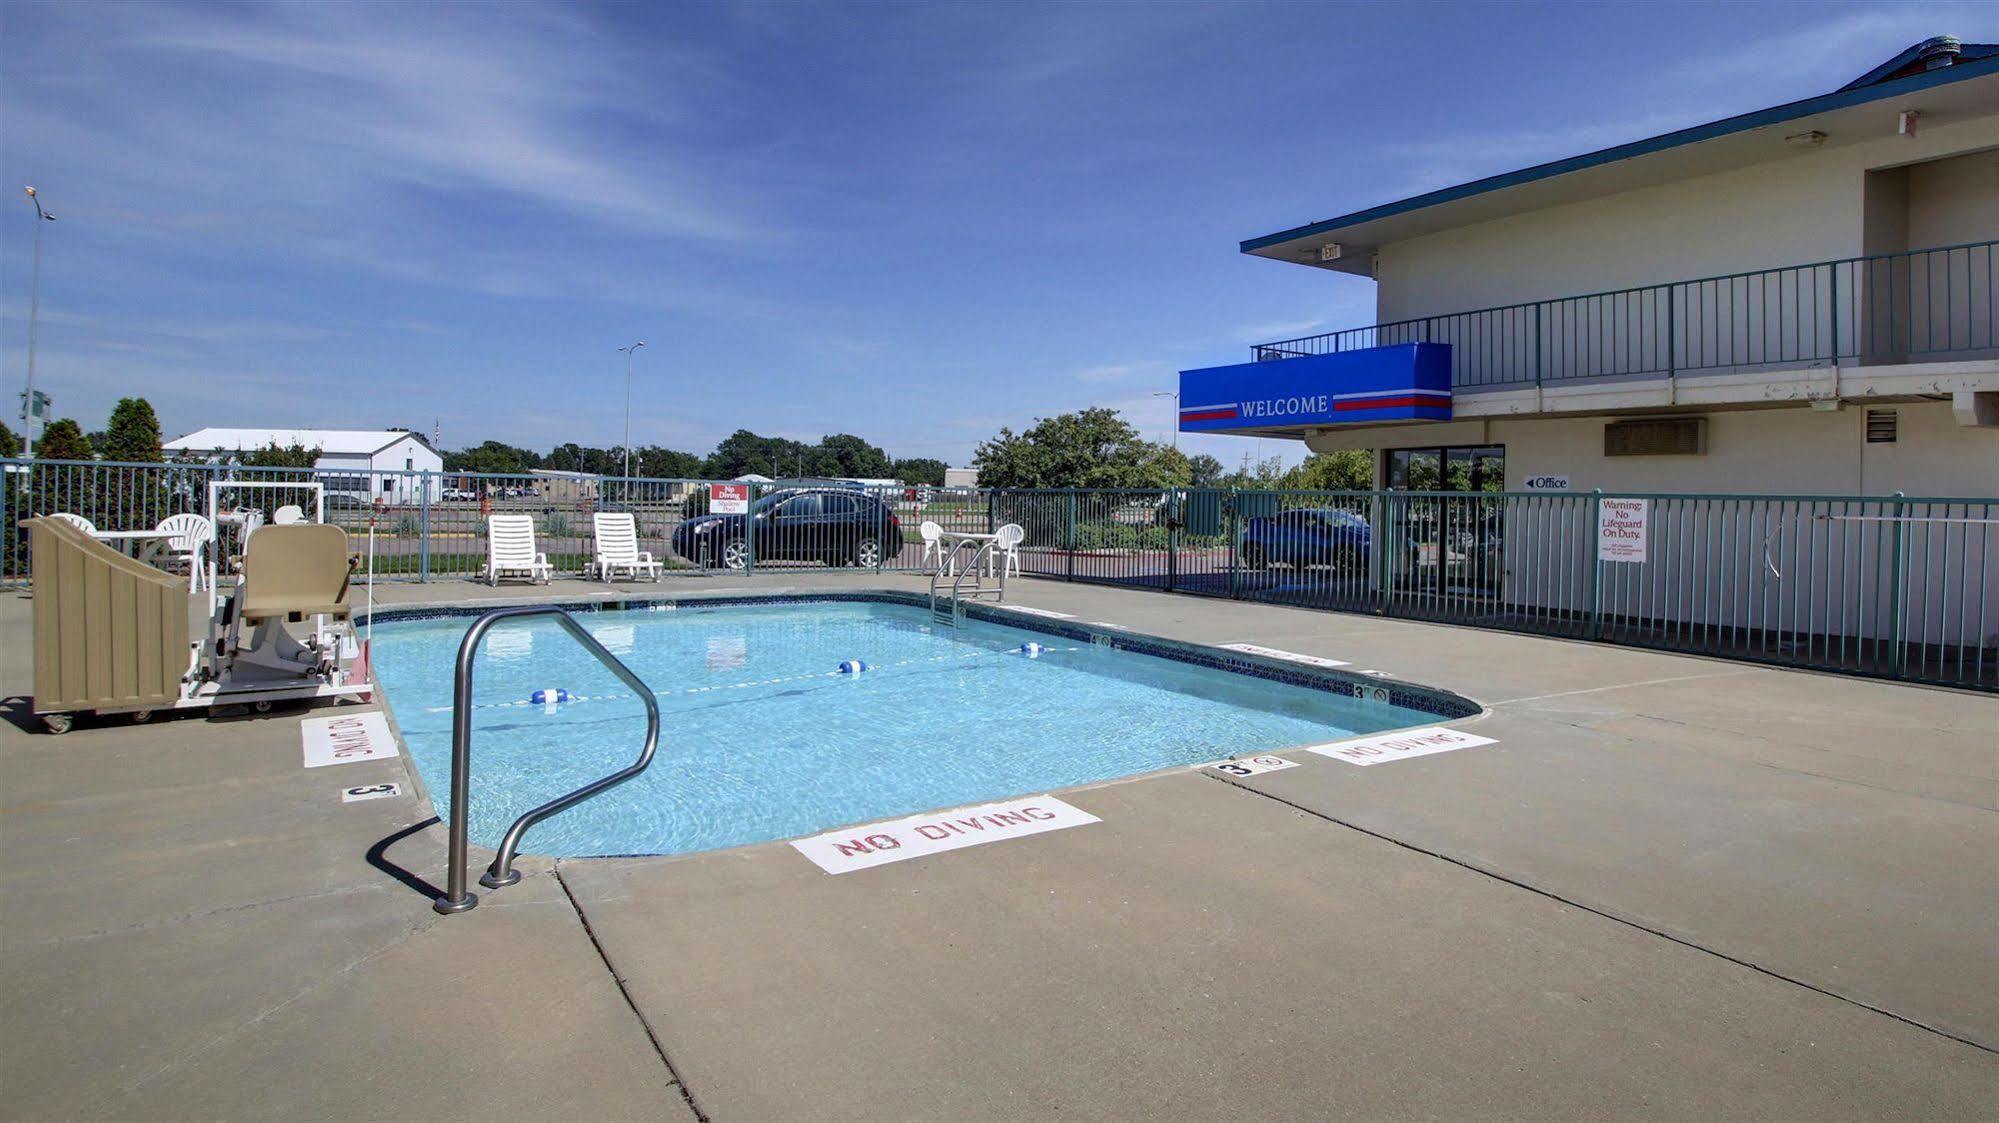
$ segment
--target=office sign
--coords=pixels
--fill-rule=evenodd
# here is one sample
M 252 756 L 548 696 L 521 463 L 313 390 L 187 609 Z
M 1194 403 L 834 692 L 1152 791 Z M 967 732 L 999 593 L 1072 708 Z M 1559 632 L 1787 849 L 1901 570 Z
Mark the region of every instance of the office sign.
M 1525 489 L 1531 491 L 1569 491 L 1571 487 L 1570 476 L 1543 474 L 1527 476 L 1524 481 Z
M 1181 371 L 1179 428 L 1186 432 L 1237 433 L 1396 420 L 1449 420 L 1451 416 L 1450 345 L 1413 343 Z
M 1649 500 L 1641 498 L 1606 498 L 1599 499 L 1598 528 L 1598 557 L 1602 562 L 1643 563 L 1648 559 Z
M 710 485 L 710 512 L 716 514 L 747 514 L 749 509 L 749 497 L 750 485 L 746 483 L 715 483 Z

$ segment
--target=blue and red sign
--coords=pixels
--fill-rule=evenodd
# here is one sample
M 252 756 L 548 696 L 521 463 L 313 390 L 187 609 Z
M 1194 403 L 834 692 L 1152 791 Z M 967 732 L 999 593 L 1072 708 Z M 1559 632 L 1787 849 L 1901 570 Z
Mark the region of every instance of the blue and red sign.
M 1451 416 L 1450 348 L 1448 344 L 1412 343 L 1318 355 L 1182 371 L 1179 426 L 1183 432 L 1226 433 L 1413 420 L 1449 420 Z

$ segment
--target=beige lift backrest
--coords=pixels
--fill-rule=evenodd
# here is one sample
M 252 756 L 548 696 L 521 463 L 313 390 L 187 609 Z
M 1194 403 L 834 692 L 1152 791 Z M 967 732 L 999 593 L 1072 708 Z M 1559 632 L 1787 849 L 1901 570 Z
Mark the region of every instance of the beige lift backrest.
M 248 541 L 242 574 L 243 584 L 238 609 L 244 622 L 255 623 L 265 619 L 314 615 L 349 616 L 350 609 L 347 596 L 350 567 L 348 540 L 344 529 L 330 524 L 305 523 L 289 525 L 268 525 L 257 530 Z
M 188 668 L 190 604 L 186 578 L 169 574 L 123 555 L 64 519 L 40 516 L 24 522 L 30 530 L 34 656 L 34 711 L 40 713 L 147 708 L 171 704 L 178 699 L 181 678 Z

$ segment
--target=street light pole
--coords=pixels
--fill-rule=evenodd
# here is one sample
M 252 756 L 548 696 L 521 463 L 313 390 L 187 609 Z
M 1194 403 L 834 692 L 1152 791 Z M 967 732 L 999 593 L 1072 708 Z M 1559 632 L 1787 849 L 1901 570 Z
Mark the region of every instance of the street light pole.
M 37 212 L 35 231 L 31 288 L 31 304 L 28 328 L 28 341 L 26 387 L 23 395 L 21 417 L 24 422 L 24 452 L 32 458 L 35 436 L 33 414 L 35 406 L 35 377 L 39 292 L 39 276 L 41 260 L 42 224 L 54 220 L 55 216 L 42 207 L 36 189 L 27 185 L 24 190 Z
M 627 354 L 627 378 L 625 400 L 625 421 L 623 447 L 624 453 L 624 477 L 631 479 L 631 458 L 630 435 L 632 372 L 632 363 L 636 350 L 646 345 L 645 341 L 639 341 L 627 347 L 618 348 L 619 352 Z
M 1177 450 L 1177 444 L 1180 395 L 1178 391 L 1166 392 L 1154 392 L 1149 396 L 1156 397 L 1171 397 L 1174 403 L 1174 408 L 1170 432 L 1172 447 Z

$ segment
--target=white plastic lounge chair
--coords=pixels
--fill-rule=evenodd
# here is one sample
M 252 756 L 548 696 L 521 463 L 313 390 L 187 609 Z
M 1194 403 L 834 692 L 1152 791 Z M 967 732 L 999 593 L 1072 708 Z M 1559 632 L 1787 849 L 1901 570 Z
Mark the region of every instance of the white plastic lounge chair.
M 56 512 L 51 517 L 64 521 L 93 536 L 96 534 L 96 528 L 90 520 L 82 516 L 66 512 Z
M 662 567 L 652 554 L 638 549 L 635 516 L 630 513 L 600 513 L 592 515 L 595 543 L 594 574 L 600 579 L 608 582 L 621 573 L 628 573 L 635 579 L 644 575 L 657 582 Z
M 155 530 L 173 535 L 165 543 L 169 561 L 176 565 L 185 565 L 188 571 L 190 592 L 200 591 L 205 566 L 204 557 L 216 537 L 214 525 L 204 516 L 193 513 L 181 513 L 169 517 L 158 524 Z
M 532 516 L 523 514 L 489 516 L 488 535 L 489 556 L 481 576 L 491 585 L 497 585 L 502 576 L 522 577 L 540 584 L 547 584 L 552 576 L 552 568 L 545 555 L 537 550 Z
M 944 553 L 942 549 L 942 528 L 936 521 L 924 520 L 919 527 L 923 548 L 919 564 L 933 561 L 940 566 L 944 563 Z
M 1024 528 L 1018 524 L 1009 523 L 1001 526 L 996 533 L 994 553 L 999 555 L 1002 576 L 1009 570 L 1015 575 L 1020 575 L 1019 547 L 1024 540 L 1025 535 Z
M 287 504 L 277 508 L 272 517 L 272 524 L 280 526 L 294 525 L 305 521 L 305 515 L 301 506 L 294 504 Z

